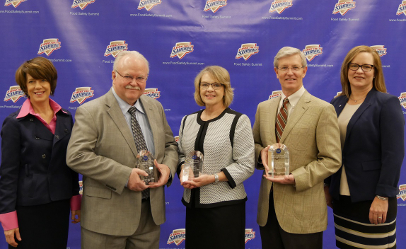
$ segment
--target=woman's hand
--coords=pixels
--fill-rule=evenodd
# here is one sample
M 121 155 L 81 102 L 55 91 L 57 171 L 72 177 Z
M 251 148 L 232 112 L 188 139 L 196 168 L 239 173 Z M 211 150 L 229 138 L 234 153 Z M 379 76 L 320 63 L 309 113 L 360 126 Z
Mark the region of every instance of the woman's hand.
M 6 242 L 12 246 L 13 247 L 17 247 L 18 245 L 18 244 L 15 239 L 16 237 L 18 241 L 20 241 L 22 240 L 19 232 L 19 228 L 14 228 L 16 229 L 13 229 L 5 231 L 4 232 L 6 240 Z
M 325 185 L 324 188 L 325 195 L 327 207 L 328 206 L 330 207 L 333 208 L 332 201 L 332 196 L 330 194 L 329 190 L 329 186 Z
M 386 222 L 388 207 L 388 200 L 382 200 L 377 197 L 375 197 L 371 205 L 369 215 L 369 219 L 371 223 L 377 225 L 377 224 L 381 224 Z
M 185 188 L 194 189 L 192 188 L 197 188 L 213 183 L 215 180 L 214 175 L 206 175 L 204 174 L 200 176 L 184 182 L 182 184 Z
M 79 223 L 81 219 L 81 210 L 72 210 L 71 213 L 71 217 L 72 223 Z

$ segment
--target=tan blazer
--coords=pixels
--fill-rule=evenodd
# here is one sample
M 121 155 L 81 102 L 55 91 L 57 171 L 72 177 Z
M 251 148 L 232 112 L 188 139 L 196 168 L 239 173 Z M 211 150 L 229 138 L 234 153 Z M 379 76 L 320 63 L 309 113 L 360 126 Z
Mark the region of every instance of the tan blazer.
M 75 117 L 76 121 L 74 125 L 67 152 L 67 164 L 75 171 L 83 175 L 83 181 L 84 189 L 82 203 L 82 213 L 81 226 L 85 229 L 99 233 L 117 236 L 128 236 L 134 233 L 139 225 L 142 197 L 141 192 L 135 192 L 124 187 L 127 183 L 132 169 L 135 165 L 137 151 L 131 131 L 119 106 L 111 90 L 107 94 L 83 105 L 77 109 Z M 178 158 L 177 151 L 177 145 L 166 119 L 162 106 L 158 101 L 146 96 L 141 96 L 140 100 L 147 115 L 154 139 L 155 155 L 158 163 L 167 165 L 171 170 L 172 176 L 175 175 Z M 164 187 L 150 190 L 151 211 L 155 223 L 160 226 L 165 220 L 165 210 Z
M 336 113 L 332 105 L 311 95 L 306 91 L 300 99 L 289 117 L 280 142 L 286 145 L 290 153 L 290 171 L 294 176 L 296 184 L 292 185 L 274 184 L 273 189 L 276 216 L 281 227 L 285 232 L 300 234 L 312 233 L 324 231 L 327 227 L 327 209 L 325 197 L 323 180 L 338 170 L 341 165 L 341 149 L 339 131 Z M 259 158 L 260 152 L 264 147 L 276 143 L 275 128 L 276 117 L 280 97 L 259 103 L 257 110 L 253 130 L 256 149 L 256 158 Z M 262 178 L 259 197 L 257 222 L 261 226 L 265 226 L 268 220 L 269 198 L 272 182 Z M 256 168 L 264 170 L 262 164 L 257 164 Z

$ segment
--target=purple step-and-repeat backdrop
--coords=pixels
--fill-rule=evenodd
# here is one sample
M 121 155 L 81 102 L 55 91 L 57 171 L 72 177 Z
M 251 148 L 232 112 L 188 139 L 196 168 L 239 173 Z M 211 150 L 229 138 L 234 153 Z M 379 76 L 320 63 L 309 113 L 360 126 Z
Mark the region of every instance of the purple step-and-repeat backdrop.
M 74 114 L 77 107 L 106 93 L 111 86 L 111 71 L 115 56 L 122 50 L 138 50 L 150 61 L 150 74 L 147 84 L 146 94 L 157 99 L 163 104 L 170 125 L 176 137 L 182 116 L 199 110 L 193 99 L 194 90 L 193 79 L 203 67 L 210 65 L 221 65 L 230 72 L 232 85 L 235 89 L 235 98 L 230 108 L 248 115 L 253 125 L 257 103 L 280 94 L 280 85 L 273 71 L 273 57 L 282 46 L 292 46 L 301 49 L 306 55 L 309 67 L 304 83 L 306 89 L 319 98 L 329 101 L 340 91 L 340 66 L 347 52 L 354 46 L 365 45 L 374 47 L 380 54 L 389 93 L 398 96 L 406 116 L 405 60 L 406 56 L 406 0 L 383 1 L 379 0 L 274 0 L 90 0 L 1 0 L 0 12 L 1 34 L 0 45 L 3 49 L 3 54 L 0 58 L 0 93 L 4 98 L 0 105 L 0 122 L 21 106 L 25 99 L 14 79 L 15 70 L 25 61 L 37 56 L 42 56 L 51 60 L 57 68 L 59 78 L 54 100 Z M 182 189 L 177 177 L 171 187 L 166 190 L 167 221 L 161 228 L 160 248 L 184 248 L 185 232 L 184 228 L 185 208 L 181 203 Z M 261 172 L 257 171 L 245 184 L 248 196 L 246 223 L 246 248 L 261 249 L 259 229 L 256 223 L 257 201 Z M 406 170 L 403 169 L 399 184 L 398 207 L 398 248 L 406 248 L 406 238 L 400 235 L 406 231 Z M 324 248 L 335 248 L 334 228 L 331 210 L 329 210 L 329 227 L 324 234 Z M 74 249 L 80 248 L 80 225 L 71 225 L 68 247 Z M 0 234 L 0 248 L 6 248 L 4 236 Z

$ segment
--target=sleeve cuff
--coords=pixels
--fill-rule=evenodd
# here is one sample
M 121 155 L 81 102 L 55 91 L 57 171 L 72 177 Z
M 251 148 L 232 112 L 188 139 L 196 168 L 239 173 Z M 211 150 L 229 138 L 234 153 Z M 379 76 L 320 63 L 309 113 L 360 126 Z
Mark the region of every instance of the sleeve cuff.
M 82 196 L 80 195 L 74 195 L 76 196 L 72 196 L 70 202 L 70 206 L 72 211 L 81 210 L 81 202 Z
M 16 211 L 13 211 L 8 213 L 2 214 L 0 214 L 0 221 L 4 230 L 4 231 L 11 230 L 17 228 L 18 228 L 18 224 L 17 213 Z

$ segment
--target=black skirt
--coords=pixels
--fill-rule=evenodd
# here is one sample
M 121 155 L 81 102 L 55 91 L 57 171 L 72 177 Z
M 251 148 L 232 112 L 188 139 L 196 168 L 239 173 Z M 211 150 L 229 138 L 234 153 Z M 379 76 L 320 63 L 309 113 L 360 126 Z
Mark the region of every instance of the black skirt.
M 365 201 L 352 203 L 349 196 L 340 196 L 340 200 L 333 200 L 333 206 L 336 241 L 336 246 L 343 249 L 352 248 L 396 248 L 396 226 L 397 204 L 396 198 L 389 198 L 387 218 L 385 223 L 376 225 L 369 222 L 369 212 L 372 201 Z
M 18 207 L 16 208 L 20 233 L 22 241 L 16 241 L 18 244 L 17 249 L 30 249 L 34 248 L 49 249 L 66 249 L 69 229 L 70 199 L 66 200 L 62 200 L 40 205 Z M 16 249 L 14 248 L 9 245 L 9 249 Z
M 226 248 L 239 249 L 245 249 L 245 202 L 241 202 L 241 203 L 230 205 L 211 208 L 186 208 L 186 234 L 185 249 L 222 249 Z

